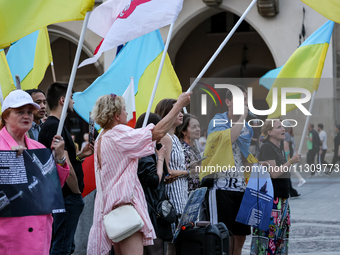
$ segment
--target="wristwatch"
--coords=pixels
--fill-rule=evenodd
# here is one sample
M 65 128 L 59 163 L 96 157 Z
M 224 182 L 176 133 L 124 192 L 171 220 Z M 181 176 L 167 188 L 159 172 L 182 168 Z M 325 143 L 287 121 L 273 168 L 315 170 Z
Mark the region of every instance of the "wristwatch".
M 61 160 L 55 159 L 56 163 L 61 166 L 64 166 L 66 159 L 65 155 Z

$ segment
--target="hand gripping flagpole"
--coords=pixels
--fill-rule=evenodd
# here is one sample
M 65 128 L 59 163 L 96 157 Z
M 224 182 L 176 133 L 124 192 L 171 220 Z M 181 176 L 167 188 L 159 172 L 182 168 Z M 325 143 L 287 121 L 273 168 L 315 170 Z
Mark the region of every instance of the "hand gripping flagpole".
M 65 120 L 69 102 L 74 82 L 78 64 L 80 56 L 82 49 L 84 39 L 86 30 L 90 15 L 91 12 L 87 12 L 85 16 L 85 17 L 78 45 L 71 73 L 66 95 L 65 98 L 61 116 L 60 121 L 58 126 L 57 135 L 61 135 L 62 129 L 64 125 Z
M 255 4 L 257 1 L 258 0 L 253 0 L 251 3 L 240 18 L 233 28 L 224 40 L 211 58 L 203 69 L 200 73 L 187 91 L 187 93 L 191 91 L 195 88 L 196 85 L 202 77 L 213 62 L 222 50 L 226 44 L 230 39 L 237 29 L 251 9 Z
M 153 89 L 152 93 L 147 110 L 142 127 L 145 127 L 147 123 L 151 110 L 151 109 L 154 99 L 158 85 L 160 78 L 165 59 L 169 45 L 173 29 L 174 25 L 174 21 L 170 26 L 170 27 L 164 48 L 161 60 L 156 78 Z

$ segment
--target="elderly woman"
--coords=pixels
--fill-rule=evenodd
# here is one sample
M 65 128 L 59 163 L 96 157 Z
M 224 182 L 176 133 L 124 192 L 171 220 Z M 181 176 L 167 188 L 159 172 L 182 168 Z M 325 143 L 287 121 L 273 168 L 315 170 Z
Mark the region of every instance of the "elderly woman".
M 251 250 L 251 255 L 259 254 L 260 252 L 266 251 L 267 252 L 262 254 L 288 254 L 288 245 L 290 222 L 290 210 L 288 201 L 290 190 L 290 169 L 293 164 L 299 162 L 301 158 L 301 154 L 296 154 L 287 161 L 282 144 L 285 138 L 285 129 L 282 125 L 280 120 L 266 121 L 261 130 L 264 136 L 264 142 L 260 149 L 259 160 L 261 164 L 267 166 L 269 172 L 271 177 L 274 191 L 274 200 L 269 229 L 267 231 L 263 231 L 256 228 L 253 229 L 253 234 Z M 267 240 L 267 243 L 262 242 L 258 242 L 259 237 L 266 237 L 260 240 Z
M 161 139 L 173 125 L 177 116 L 181 109 L 189 103 L 191 95 L 183 93 L 178 99 L 171 112 L 162 120 L 157 125 L 149 124 L 146 128 L 134 129 L 127 126 L 127 114 L 124 100 L 121 96 L 117 96 L 113 94 L 103 96 L 98 99 L 92 112 L 92 117 L 103 129 L 95 145 L 95 155 L 96 181 L 97 187 L 102 187 L 102 190 L 98 190 L 95 201 L 93 225 L 90 231 L 87 254 L 92 255 L 108 254 L 112 244 L 105 231 L 103 224 L 103 215 L 105 215 L 118 206 L 132 203 L 144 222 L 143 228 L 122 241 L 113 244 L 116 255 L 125 254 L 143 255 L 143 246 L 152 245 L 156 236 L 147 210 L 147 206 L 143 190 L 137 176 L 138 158 L 144 157 L 155 153 L 155 141 Z M 101 203 L 103 203 L 103 212 L 101 212 Z
M 196 116 L 189 114 L 184 114 L 183 121 L 182 125 L 178 126 L 175 133 L 181 142 L 183 149 L 185 157 L 185 161 L 186 167 L 191 173 L 188 178 L 188 191 L 190 192 L 195 190 L 200 187 L 200 183 L 198 174 L 200 173 L 196 171 L 196 166 L 199 166 L 201 158 L 199 150 L 196 145 L 196 140 L 200 138 L 200 124 Z
M 18 217 L 8 217 L 0 218 L 0 254 L 49 254 L 53 221 L 51 213 L 46 215 L 42 215 Z M 0 150 L 14 150 L 21 154 L 23 150 L 44 148 L 46 147 L 34 140 L 28 138 L 25 133 L 31 128 L 33 119 L 33 109 L 40 109 L 39 105 L 35 104 L 29 94 L 21 90 L 15 90 L 10 93 L 3 102 L 2 107 L 2 112 L 0 128 Z M 50 149 L 55 150 L 55 158 L 58 163 L 57 168 L 61 185 L 62 187 L 69 173 L 69 168 L 65 162 L 64 153 L 64 142 L 60 136 L 55 136 Z

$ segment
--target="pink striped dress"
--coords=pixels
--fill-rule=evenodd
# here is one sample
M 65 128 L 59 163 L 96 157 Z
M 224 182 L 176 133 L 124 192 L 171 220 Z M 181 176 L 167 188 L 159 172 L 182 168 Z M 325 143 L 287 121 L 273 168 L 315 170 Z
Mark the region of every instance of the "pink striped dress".
M 103 217 L 101 213 L 101 200 L 103 197 L 103 214 L 105 215 L 111 211 L 114 206 L 133 202 L 135 208 L 140 215 L 144 222 L 144 227 L 140 230 L 143 234 L 143 245 L 152 245 L 156 236 L 148 213 L 147 206 L 143 190 L 137 175 L 138 162 L 138 158 L 150 155 L 155 153 L 155 142 L 152 141 L 152 135 L 151 131 L 155 126 L 151 124 L 146 127 L 139 129 L 133 129 L 125 125 L 118 125 L 108 131 L 102 136 L 101 147 L 101 158 L 102 168 L 99 169 L 97 154 L 97 143 L 96 141 L 94 154 L 96 173 L 96 186 L 100 187 L 99 180 L 101 180 L 102 191 L 98 187 L 95 201 L 93 224 L 89 236 L 87 251 L 87 255 L 100 255 L 107 254 L 111 248 L 112 242 L 107 236 L 103 224 Z

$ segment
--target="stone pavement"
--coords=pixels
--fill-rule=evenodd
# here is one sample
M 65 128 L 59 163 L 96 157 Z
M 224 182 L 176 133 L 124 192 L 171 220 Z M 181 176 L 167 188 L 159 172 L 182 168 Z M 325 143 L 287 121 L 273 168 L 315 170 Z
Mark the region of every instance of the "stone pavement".
M 304 173 L 301 175 L 308 181 L 301 187 L 296 187 L 298 180 L 293 178 L 293 186 L 301 193 L 300 197 L 290 199 L 291 216 L 292 222 L 289 244 L 289 255 L 340 255 L 340 173 L 333 173 L 331 177 L 323 174 L 313 178 L 308 178 L 310 174 Z M 248 236 L 241 255 L 248 255 L 250 250 L 251 237 Z

